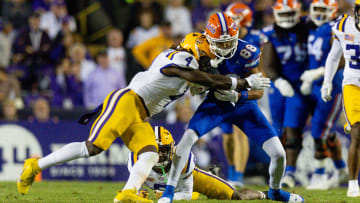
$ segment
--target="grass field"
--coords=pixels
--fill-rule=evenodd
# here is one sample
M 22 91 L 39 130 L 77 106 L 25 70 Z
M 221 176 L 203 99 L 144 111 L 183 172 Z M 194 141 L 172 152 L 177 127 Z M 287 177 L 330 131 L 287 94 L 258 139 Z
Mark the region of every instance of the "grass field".
M 66 181 L 43 181 L 34 184 L 30 190 L 29 194 L 24 196 L 18 194 L 17 191 L 15 182 L 0 182 L 0 202 L 23 202 L 34 203 L 38 202 L 45 203 L 61 202 L 72 203 L 95 202 L 112 202 L 117 190 L 121 189 L 124 183 L 108 182 L 88 182 Z M 303 195 L 305 199 L 305 202 L 312 202 L 316 203 L 321 202 L 331 203 L 335 202 L 344 203 L 360 202 L 360 198 L 346 198 L 346 188 L 338 189 L 332 189 L 325 191 L 307 191 L 302 188 L 297 188 L 292 192 L 295 192 Z M 200 200 L 191 202 L 199 202 L 203 203 L 208 202 L 213 203 L 218 202 L 231 202 L 229 201 L 208 200 L 205 196 L 201 196 Z M 266 190 L 266 187 L 252 187 L 253 189 L 262 190 Z M 263 203 L 268 202 L 275 202 L 270 200 L 262 201 L 250 201 L 255 203 L 259 202 Z M 154 194 L 150 192 L 150 198 L 155 200 Z M 236 202 L 247 202 L 245 201 L 238 201 Z M 186 202 L 184 201 L 176 201 L 179 202 Z

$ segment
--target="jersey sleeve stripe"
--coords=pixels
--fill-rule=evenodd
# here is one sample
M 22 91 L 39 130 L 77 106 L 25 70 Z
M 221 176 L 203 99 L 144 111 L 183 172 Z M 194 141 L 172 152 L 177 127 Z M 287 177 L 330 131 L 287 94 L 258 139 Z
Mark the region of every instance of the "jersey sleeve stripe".
M 345 26 L 345 23 L 348 16 L 345 14 L 343 18 L 342 18 L 338 24 L 337 29 L 342 32 L 346 31 L 344 30 Z
M 175 51 L 170 53 L 167 55 L 167 59 L 168 57 L 171 61 L 172 60 L 175 54 L 181 51 Z

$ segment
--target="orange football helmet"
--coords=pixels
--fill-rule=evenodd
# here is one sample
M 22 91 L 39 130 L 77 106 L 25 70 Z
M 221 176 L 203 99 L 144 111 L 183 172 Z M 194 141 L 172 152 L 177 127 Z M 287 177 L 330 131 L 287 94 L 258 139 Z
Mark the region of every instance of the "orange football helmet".
M 310 19 L 318 26 L 319 26 L 335 18 L 336 13 L 338 8 L 338 4 L 336 0 L 313 0 L 311 4 L 310 5 Z
M 226 14 L 232 18 L 238 27 L 250 27 L 252 23 L 252 12 L 250 8 L 246 5 L 242 3 L 233 3 L 229 5 L 226 10 Z
M 282 28 L 287 29 L 294 27 L 300 20 L 301 8 L 301 4 L 296 0 L 277 0 L 274 6 L 273 7 L 273 11 L 276 25 L 277 25 Z
M 206 26 L 205 34 L 210 44 L 210 49 L 213 54 L 220 58 L 231 58 L 235 53 L 237 48 L 238 42 L 238 29 L 235 23 L 230 16 L 224 13 L 219 12 L 210 16 Z

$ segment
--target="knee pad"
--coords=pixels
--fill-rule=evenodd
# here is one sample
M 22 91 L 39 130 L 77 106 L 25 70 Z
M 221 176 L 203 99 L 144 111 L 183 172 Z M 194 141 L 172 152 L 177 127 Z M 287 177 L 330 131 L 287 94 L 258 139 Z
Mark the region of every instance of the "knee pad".
M 295 137 L 293 137 L 287 136 L 286 139 L 285 147 L 288 149 L 301 150 L 302 146 L 302 138 L 301 136 Z

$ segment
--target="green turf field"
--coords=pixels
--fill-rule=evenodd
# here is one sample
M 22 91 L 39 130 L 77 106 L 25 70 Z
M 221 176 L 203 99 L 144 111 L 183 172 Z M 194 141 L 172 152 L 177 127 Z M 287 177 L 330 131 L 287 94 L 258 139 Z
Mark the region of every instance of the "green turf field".
M 43 202 L 64 202 L 68 203 L 99 202 L 112 202 L 117 190 L 121 189 L 124 183 L 108 182 L 88 182 L 66 181 L 44 181 L 35 183 L 30 190 L 29 194 L 24 196 L 18 194 L 17 191 L 15 182 L 0 182 L 0 202 L 26 202 L 30 203 Z M 341 203 L 350 202 L 360 202 L 360 198 L 355 199 L 351 198 L 346 198 L 346 188 L 338 189 L 332 189 L 325 191 L 307 191 L 301 188 L 297 188 L 293 191 L 301 194 L 305 197 L 305 202 L 315 202 L 313 203 L 322 202 L 330 203 L 337 202 Z M 231 202 L 227 201 L 207 200 L 205 196 L 201 196 L 200 200 L 191 202 L 209 202 L 213 203 L 218 202 Z M 261 190 L 265 190 L 267 187 L 253 187 L 254 189 Z M 250 201 L 253 202 L 259 202 L 263 203 L 268 202 L 275 202 L 266 200 L 267 201 Z M 154 194 L 150 193 L 150 197 L 154 200 Z M 181 203 L 186 201 L 177 201 Z

